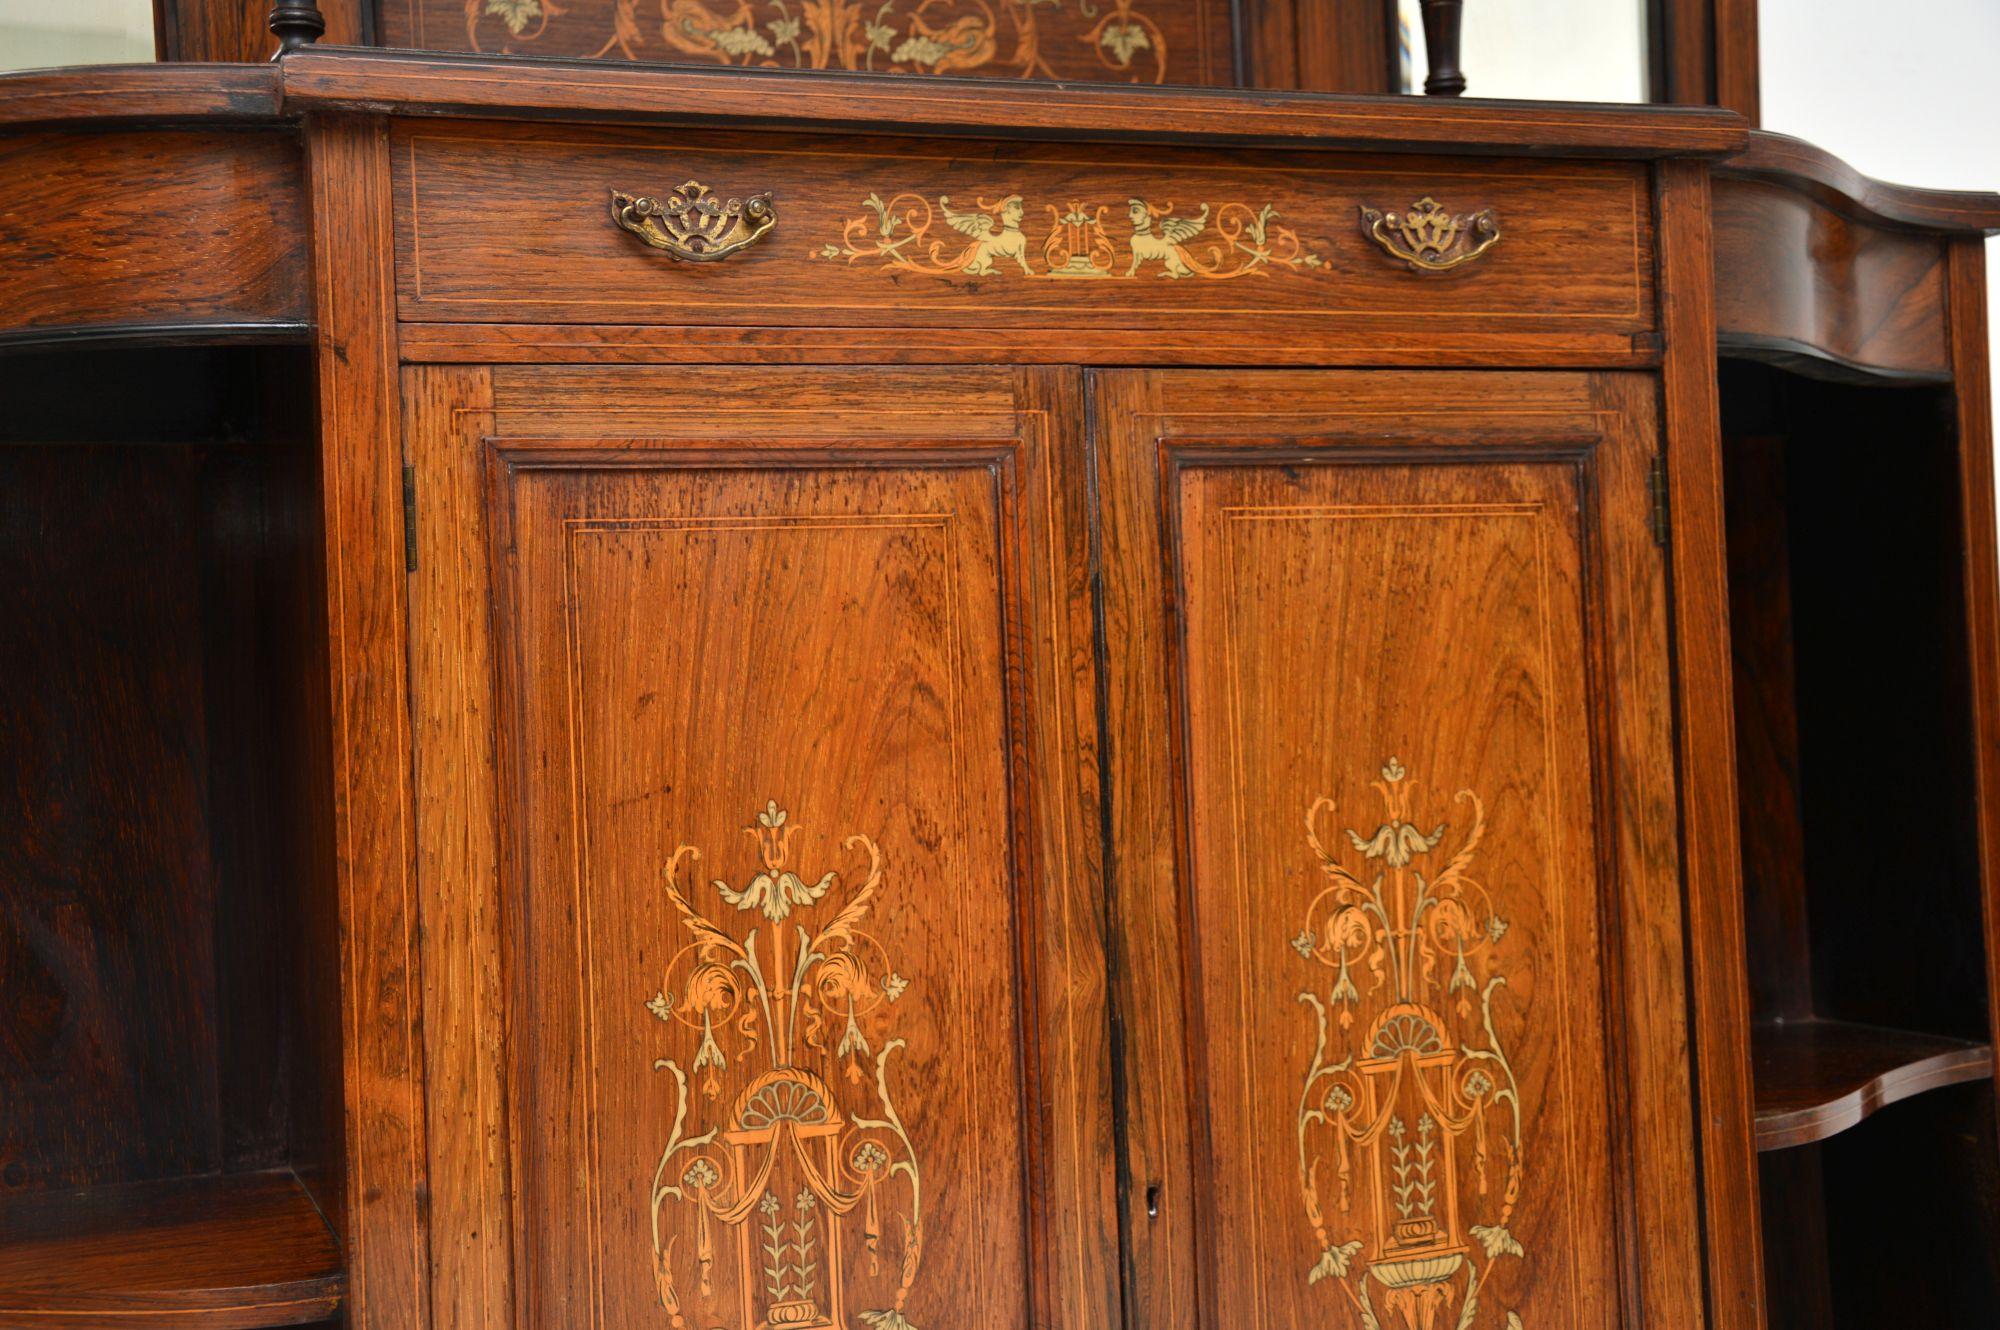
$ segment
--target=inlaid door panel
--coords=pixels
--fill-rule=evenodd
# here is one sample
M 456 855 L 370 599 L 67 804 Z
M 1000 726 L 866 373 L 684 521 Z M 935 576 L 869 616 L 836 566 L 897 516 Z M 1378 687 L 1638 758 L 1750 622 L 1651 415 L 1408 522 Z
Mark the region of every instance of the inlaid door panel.
M 1135 1325 L 1253 1330 L 1313 1325 L 1408 1330 L 1698 1324 L 1690 1116 L 1684 1060 L 1661 558 L 1646 521 L 1653 424 L 1642 380 L 1612 376 L 1154 375 L 1102 378 L 1107 635 L 1113 642 L 1109 746 L 1126 1068 Z
M 531 1326 L 759 1330 L 769 1327 L 1108 1327 L 1118 1320 L 1101 931 L 1077 723 L 1091 694 L 1079 560 L 1086 524 L 1062 477 L 1076 468 L 1076 381 L 1055 375 L 448 370 L 410 380 L 421 473 L 418 620 L 444 625 L 485 577 L 493 768 L 490 871 L 467 860 L 448 792 L 420 834 L 436 909 L 466 918 L 484 894 L 499 933 L 499 970 L 485 993 L 448 991 L 480 958 L 441 950 L 429 1012 L 474 1041 L 488 1018 L 505 1028 L 484 1124 L 450 1101 L 432 1109 L 434 1174 L 450 1181 L 438 1289 L 463 1323 Z M 428 722 L 452 728 L 467 686 L 443 652 L 417 690 Z M 505 1156 L 483 1164 L 472 1148 L 498 1112 Z M 477 1091 L 483 1072 L 470 1049 L 454 1066 Z M 435 771 L 445 781 L 451 739 L 439 732 Z

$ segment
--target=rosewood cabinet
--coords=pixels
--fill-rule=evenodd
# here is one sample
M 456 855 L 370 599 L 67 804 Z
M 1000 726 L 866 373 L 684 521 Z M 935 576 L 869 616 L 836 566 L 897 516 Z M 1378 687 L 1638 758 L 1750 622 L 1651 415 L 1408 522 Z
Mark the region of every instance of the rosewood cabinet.
M 1908 1307 L 1962 1325 L 2000 1293 L 1989 957 L 2000 862 L 2000 662 L 1977 237 L 2000 222 L 1994 199 L 1886 190 L 1721 112 L 952 82 L 322 50 L 256 69 L 168 67 L 0 78 L 0 319 L 4 721 L 0 931 L 0 1323 L 558 1330 L 1504 1330 L 1838 1325 Z M 1913 903 L 1890 928 L 1870 906 L 1886 881 Z

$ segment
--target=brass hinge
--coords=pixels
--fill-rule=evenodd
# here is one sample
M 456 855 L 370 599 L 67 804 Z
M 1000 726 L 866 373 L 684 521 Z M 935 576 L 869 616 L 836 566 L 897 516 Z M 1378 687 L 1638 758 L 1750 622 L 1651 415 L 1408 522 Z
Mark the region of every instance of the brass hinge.
M 417 513 L 416 474 L 414 465 L 405 465 L 402 470 L 402 495 L 406 572 L 414 573 L 418 567 L 416 517 Z
M 1650 502 L 1650 522 L 1655 543 L 1663 547 L 1668 545 L 1670 537 L 1668 488 L 1666 465 L 1663 455 L 1656 455 L 1652 461 L 1648 485 Z

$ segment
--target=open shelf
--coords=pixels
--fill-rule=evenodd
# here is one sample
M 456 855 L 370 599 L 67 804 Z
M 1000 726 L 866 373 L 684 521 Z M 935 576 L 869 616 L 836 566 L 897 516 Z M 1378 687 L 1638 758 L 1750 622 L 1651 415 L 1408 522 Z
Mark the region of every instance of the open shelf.
M 344 1303 L 338 1224 L 345 1210 L 337 913 L 331 809 L 318 468 L 311 428 L 311 359 L 300 347 L 96 347 L 0 356 L 0 483 L 0 679 L 9 699 L 0 712 L 0 982 L 8 1001 L 0 1047 L 0 1327 L 271 1327 L 323 1322 Z
M 306 1324 L 323 1320 L 338 1309 L 345 1289 L 340 1251 L 326 1223 L 298 1180 L 288 1170 L 171 1181 L 103 1186 L 14 1198 L 0 1205 L 0 1323 L 8 1326 L 165 1325 L 231 1330 Z
M 1758 1025 L 1753 1030 L 1752 1051 L 1755 1087 L 1755 1138 L 1759 1151 L 1779 1149 L 1821 1140 L 1852 1127 L 1881 1108 L 1924 1091 L 1993 1076 L 1992 1050 L 1985 1044 L 1845 1022 L 1811 1019 Z
M 1989 1325 L 2000 1299 L 2000 1165 L 1987 968 L 1988 921 L 2000 917 L 1982 850 L 1981 753 L 1973 721 L 1979 700 L 1973 673 L 1978 614 L 1969 589 L 1966 484 L 1985 464 L 1963 466 L 1955 403 L 1948 386 L 1809 378 L 1761 365 L 1724 361 L 1720 372 L 1747 979 L 1765 1298 L 1769 1330 L 1838 1330 L 1886 1324 Z

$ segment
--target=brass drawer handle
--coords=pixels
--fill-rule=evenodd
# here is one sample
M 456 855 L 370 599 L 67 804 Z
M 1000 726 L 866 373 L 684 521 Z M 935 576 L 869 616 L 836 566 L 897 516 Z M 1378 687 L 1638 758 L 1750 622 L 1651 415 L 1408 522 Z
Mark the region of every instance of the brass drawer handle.
M 1490 208 L 1467 215 L 1452 216 L 1430 196 L 1413 203 L 1407 213 L 1383 212 L 1365 206 L 1359 211 L 1368 234 L 1383 250 L 1420 272 L 1444 272 L 1481 257 L 1502 238 L 1497 218 Z
M 661 200 L 611 191 L 611 214 L 616 225 L 677 259 L 698 262 L 716 262 L 759 241 L 776 223 L 776 214 L 769 192 L 723 202 L 701 183 L 689 180 Z

